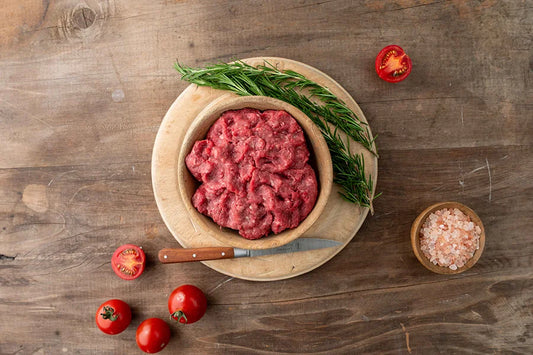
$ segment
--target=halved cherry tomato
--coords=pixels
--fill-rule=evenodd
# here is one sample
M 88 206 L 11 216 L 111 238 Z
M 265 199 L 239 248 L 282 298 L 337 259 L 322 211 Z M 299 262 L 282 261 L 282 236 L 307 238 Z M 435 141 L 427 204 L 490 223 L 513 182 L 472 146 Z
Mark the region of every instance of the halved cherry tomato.
M 103 303 L 98 309 L 96 313 L 96 323 L 99 329 L 104 333 L 114 335 L 122 332 L 128 327 L 131 321 L 131 311 L 129 305 L 121 300 L 117 299 L 112 299 Z
M 159 318 L 149 318 L 142 322 L 137 329 L 136 334 L 136 340 L 137 344 L 141 350 L 147 353 L 156 353 L 162 350 L 168 343 L 171 335 L 169 326 L 166 322 Z
M 145 266 L 145 253 L 140 247 L 130 244 L 125 244 L 116 249 L 112 257 L 111 265 L 114 271 L 118 276 L 125 280 L 131 280 L 140 276 L 144 270 Z
M 168 308 L 172 318 L 180 323 L 186 324 L 190 324 L 195 322 L 202 318 L 205 313 L 207 306 L 207 300 L 203 292 L 195 286 L 191 285 L 182 285 L 175 289 L 170 295 L 168 301 Z
M 411 60 L 401 47 L 394 45 L 389 45 L 381 50 L 375 60 L 375 68 L 377 73 L 380 78 L 388 82 L 395 83 L 404 80 L 410 73 L 412 68 L 412 64 Z

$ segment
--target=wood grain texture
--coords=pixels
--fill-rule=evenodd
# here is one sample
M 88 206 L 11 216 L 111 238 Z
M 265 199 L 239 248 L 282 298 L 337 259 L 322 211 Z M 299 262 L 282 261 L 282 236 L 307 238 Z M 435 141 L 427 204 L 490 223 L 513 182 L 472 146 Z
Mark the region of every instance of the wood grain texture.
M 158 254 L 159 261 L 163 263 L 195 262 L 205 260 L 230 259 L 234 257 L 234 249 L 231 247 L 207 247 L 203 248 L 165 248 L 160 250 Z
M 359 1 L 239 1 L 6 0 L 0 10 L 0 297 L 0 354 L 139 354 L 134 340 L 136 326 L 147 317 L 167 318 L 166 297 L 179 284 L 192 283 L 206 291 L 210 305 L 204 318 L 190 327 L 172 327 L 173 337 L 165 353 L 249 354 L 300 353 L 332 354 L 363 353 L 531 353 L 533 349 L 533 250 L 532 69 L 533 9 L 530 1 L 433 1 L 429 0 Z M 276 56 L 302 61 L 327 73 L 344 87 L 360 105 L 377 137 L 380 156 L 378 190 L 383 193 L 375 202 L 375 215 L 367 219 L 355 238 L 331 261 L 308 274 L 280 282 L 258 283 L 229 278 L 198 263 L 162 265 L 156 260 L 159 248 L 178 246 L 158 214 L 151 187 L 150 164 L 153 143 L 164 113 L 187 84 L 179 81 L 171 66 L 175 59 L 192 66 L 252 56 Z M 423 268 L 410 250 L 409 225 L 426 206 L 444 200 L 460 201 L 473 209 L 484 222 L 487 243 L 482 257 L 473 268 L 459 275 L 436 275 Z M 372 63 L 380 48 L 392 43 L 402 46 L 413 60 L 414 70 L 406 81 L 392 85 L 379 80 Z M 132 305 L 133 323 L 122 335 L 105 336 L 94 326 L 94 312 L 104 300 L 117 297 Z M 138 280 L 127 282 L 116 278 L 109 265 L 114 248 L 127 242 L 142 245 L 148 257 L 147 270 Z

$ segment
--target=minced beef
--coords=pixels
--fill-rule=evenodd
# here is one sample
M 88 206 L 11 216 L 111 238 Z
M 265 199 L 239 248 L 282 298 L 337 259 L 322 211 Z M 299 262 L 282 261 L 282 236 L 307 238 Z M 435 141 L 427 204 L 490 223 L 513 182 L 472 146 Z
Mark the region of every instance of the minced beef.
M 263 112 L 255 109 L 247 109 L 225 111 L 210 129 L 205 140 L 197 141 L 186 158 L 186 165 L 194 177 L 202 183 L 192 197 L 192 203 L 199 212 L 212 218 L 214 222 L 221 226 L 237 230 L 242 237 L 249 239 L 258 239 L 272 232 L 277 234 L 288 228 L 294 228 L 310 213 L 316 201 L 318 190 L 315 172 L 308 163 L 309 153 L 302 129 L 293 117 L 285 111 L 267 110 Z

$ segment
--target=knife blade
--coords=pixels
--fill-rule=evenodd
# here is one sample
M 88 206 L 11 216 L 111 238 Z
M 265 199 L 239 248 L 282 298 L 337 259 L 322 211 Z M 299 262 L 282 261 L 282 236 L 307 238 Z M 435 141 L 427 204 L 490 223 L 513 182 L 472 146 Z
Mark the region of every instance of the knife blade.
M 337 241 L 319 238 L 300 238 L 277 248 L 254 250 L 226 247 L 183 248 L 167 248 L 159 250 L 159 260 L 163 263 L 175 263 L 214 260 L 247 257 L 253 257 L 306 251 L 340 246 L 343 244 Z

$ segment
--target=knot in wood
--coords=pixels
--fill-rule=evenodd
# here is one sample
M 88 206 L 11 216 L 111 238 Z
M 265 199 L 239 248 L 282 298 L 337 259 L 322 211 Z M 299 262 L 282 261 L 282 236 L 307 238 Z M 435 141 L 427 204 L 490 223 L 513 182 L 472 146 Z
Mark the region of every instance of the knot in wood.
M 109 0 L 92 0 L 88 3 L 79 3 L 73 7 L 63 9 L 62 13 L 58 19 L 57 31 L 53 34 L 59 39 L 65 39 L 71 41 L 79 41 L 88 42 L 97 38 L 101 35 L 106 19 L 112 16 L 113 12 L 109 5 Z
M 85 29 L 90 27 L 95 21 L 96 17 L 96 13 L 91 9 L 87 7 L 83 7 L 78 9 L 73 13 L 72 20 L 73 27 L 80 29 Z

